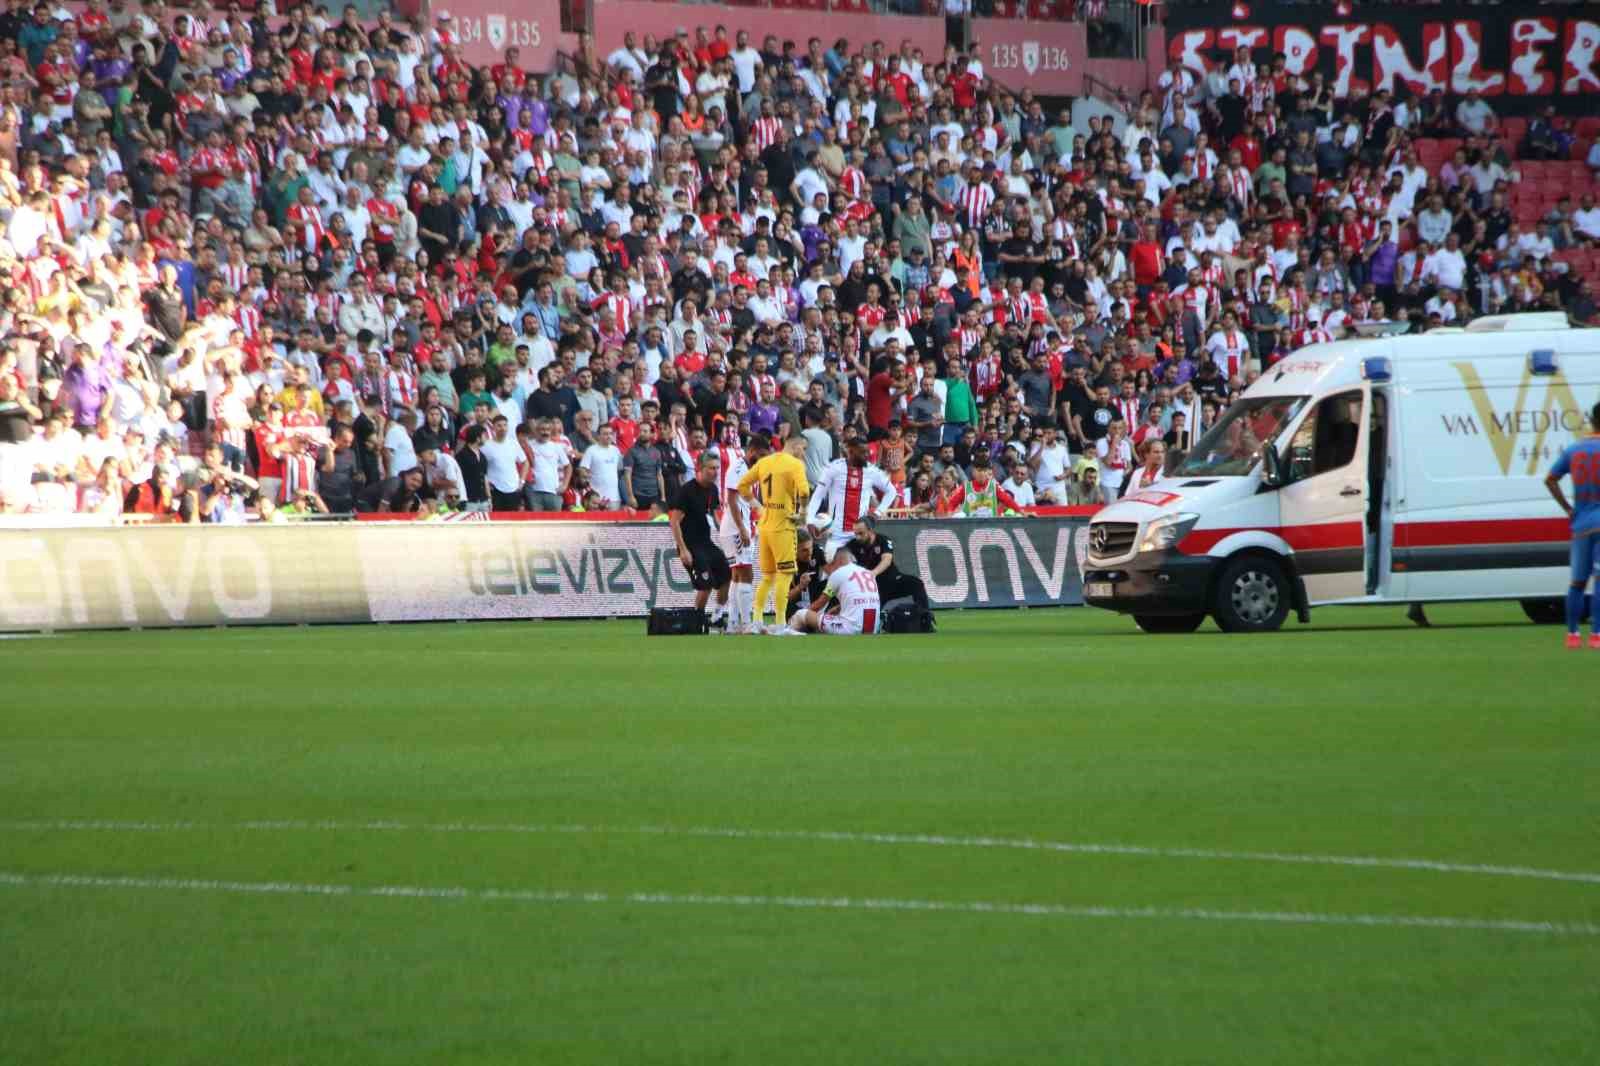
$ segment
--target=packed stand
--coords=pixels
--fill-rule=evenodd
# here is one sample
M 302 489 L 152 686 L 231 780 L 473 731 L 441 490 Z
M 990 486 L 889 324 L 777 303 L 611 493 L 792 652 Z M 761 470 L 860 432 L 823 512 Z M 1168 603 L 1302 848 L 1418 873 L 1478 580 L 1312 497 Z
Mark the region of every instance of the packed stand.
M 1589 280 L 1571 265 L 1595 250 L 1600 224 L 1587 172 L 1535 220 L 1525 216 L 1513 154 L 1562 158 L 1572 132 L 1541 118 L 1511 145 L 1485 100 L 1334 99 L 1322 79 L 1299 80 L 1244 56 L 1205 79 L 1175 67 L 1117 123 L 1071 119 L 990 81 L 977 57 L 732 37 L 721 29 L 579 54 L 542 80 L 519 68 L 516 48 L 487 70 L 463 63 L 447 12 L 426 28 L 295 10 L 276 28 L 238 11 L 103 10 L 93 2 L 74 20 L 45 4 L 0 15 L 8 87 L 0 117 L 0 269 L 7 276 L 0 357 L 0 510 L 220 522 L 359 512 L 659 511 L 706 448 L 803 434 L 812 479 L 861 437 L 910 514 L 980 515 L 1103 502 L 1153 480 L 1257 373 L 1300 346 L 1397 319 L 1425 329 L 1496 311 L 1560 308 L 1587 322 L 1596 312 Z M 1460 146 L 1433 168 L 1421 151 L 1448 133 Z

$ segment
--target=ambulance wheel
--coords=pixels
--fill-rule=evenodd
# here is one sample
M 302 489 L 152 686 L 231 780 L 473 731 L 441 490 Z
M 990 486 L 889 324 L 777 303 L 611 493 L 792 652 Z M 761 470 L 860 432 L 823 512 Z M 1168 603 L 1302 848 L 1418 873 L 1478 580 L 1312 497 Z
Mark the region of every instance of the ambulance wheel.
M 1559 624 L 1565 622 L 1565 605 L 1563 600 L 1553 599 L 1529 599 L 1521 601 L 1521 606 L 1528 619 L 1535 624 L 1544 625 Z
M 1204 621 L 1206 616 L 1203 611 L 1198 613 L 1178 615 L 1134 615 L 1134 619 L 1138 627 L 1145 633 L 1158 634 L 1189 633 L 1195 631 Z
M 1233 559 L 1225 565 L 1217 580 L 1212 613 L 1221 629 L 1228 632 L 1265 632 L 1280 629 L 1291 608 L 1291 590 L 1289 581 L 1281 565 L 1269 556 L 1253 554 Z

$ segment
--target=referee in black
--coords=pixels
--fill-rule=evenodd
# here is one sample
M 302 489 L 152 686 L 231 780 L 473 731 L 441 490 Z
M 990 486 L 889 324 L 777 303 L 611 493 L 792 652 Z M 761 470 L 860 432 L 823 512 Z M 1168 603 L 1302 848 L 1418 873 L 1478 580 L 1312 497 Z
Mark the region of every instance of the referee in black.
M 677 490 L 667 515 L 675 539 L 679 561 L 689 573 L 693 587 L 696 591 L 695 607 L 703 612 L 711 592 L 717 592 L 717 606 L 711 625 L 726 624 L 731 569 L 724 553 L 713 541 L 711 519 L 718 503 L 716 486 L 719 460 L 717 455 L 708 449 L 699 456 L 694 477 L 685 481 Z
M 854 536 L 846 545 L 855 562 L 873 573 L 876 578 L 881 600 L 885 605 L 892 599 L 911 597 L 920 611 L 930 611 L 924 582 L 916 576 L 899 571 L 894 561 L 894 546 L 889 538 L 877 533 L 877 519 L 869 514 L 858 519 L 854 527 Z

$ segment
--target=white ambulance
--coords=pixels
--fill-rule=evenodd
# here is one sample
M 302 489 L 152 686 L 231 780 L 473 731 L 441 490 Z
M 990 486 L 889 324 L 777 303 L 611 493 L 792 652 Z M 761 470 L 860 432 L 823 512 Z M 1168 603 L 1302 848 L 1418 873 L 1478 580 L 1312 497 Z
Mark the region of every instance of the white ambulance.
M 1224 631 L 1262 631 L 1280 628 L 1291 609 L 1306 623 L 1311 607 L 1324 604 L 1415 604 L 1454 600 L 1518 599 L 1534 622 L 1558 622 L 1568 577 L 1568 524 L 1542 483 L 1559 451 L 1589 431 L 1588 414 L 1600 396 L 1600 329 L 1572 329 L 1562 312 L 1486 317 L 1460 329 L 1437 329 L 1417 336 L 1380 336 L 1310 346 L 1273 367 L 1239 397 L 1166 478 L 1099 511 L 1091 521 L 1083 577 L 1086 603 L 1132 615 L 1149 632 L 1191 632 L 1210 614 Z

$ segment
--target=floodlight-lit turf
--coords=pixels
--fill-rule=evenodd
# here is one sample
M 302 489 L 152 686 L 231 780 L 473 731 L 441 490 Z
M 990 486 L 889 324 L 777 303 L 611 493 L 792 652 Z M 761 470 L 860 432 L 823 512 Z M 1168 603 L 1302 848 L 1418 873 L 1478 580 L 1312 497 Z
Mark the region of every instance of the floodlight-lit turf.
M 1127 620 L 1088 610 L 943 614 L 938 636 L 866 639 L 645 639 L 642 621 L 84 634 L 0 644 L 0 1063 L 459 1064 L 1249 1063 L 1253 1064 L 1593 1063 L 1600 1038 L 1600 653 L 1565 653 L 1558 630 L 1527 625 L 1514 605 L 1434 607 L 1435 629 L 1413 629 L 1397 609 L 1331 610 L 1275 636 L 1142 637 Z

